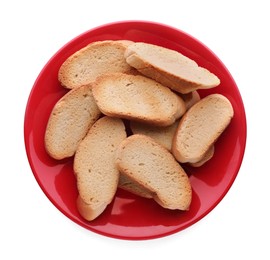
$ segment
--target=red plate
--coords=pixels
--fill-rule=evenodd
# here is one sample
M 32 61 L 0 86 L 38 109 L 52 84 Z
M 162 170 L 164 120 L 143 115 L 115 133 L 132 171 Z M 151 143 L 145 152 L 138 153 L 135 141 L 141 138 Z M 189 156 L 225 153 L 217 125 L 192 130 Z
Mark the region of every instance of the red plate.
M 227 193 L 234 181 L 239 171 L 244 153 L 246 141 L 246 118 L 242 100 L 235 82 L 223 63 L 204 45 L 196 39 L 177 29 L 161 24 L 142 21 L 124 21 L 101 26 L 86 32 L 72 40 L 57 52 L 48 62 L 39 75 L 31 91 L 26 109 L 24 131 L 26 152 L 34 175 L 42 190 L 54 205 L 71 220 L 85 228 L 100 234 L 115 238 L 128 239 L 150 239 L 165 236 L 182 230 L 192 225 L 201 219 L 213 209 Z M 173 211 L 164 209 L 152 200 L 141 198 L 123 191 L 118 190 L 114 200 L 100 217 L 90 223 L 81 218 L 76 208 L 77 188 L 72 168 L 73 158 L 61 161 L 54 160 L 48 156 L 44 148 L 44 133 L 49 115 L 54 105 L 67 91 L 61 87 L 57 79 L 58 69 L 67 57 L 91 42 L 109 39 L 115 40 L 122 39 L 137 41 L 142 41 L 167 47 L 178 51 L 194 60 L 200 65 L 215 73 L 220 78 L 221 83 L 218 87 L 211 90 L 200 91 L 201 96 L 213 93 L 220 93 L 226 96 L 232 103 L 235 114 L 229 126 L 217 142 L 215 146 L 215 155 L 208 163 L 199 168 L 186 167 L 186 171 L 190 175 L 190 179 L 193 190 L 193 198 L 189 212 Z

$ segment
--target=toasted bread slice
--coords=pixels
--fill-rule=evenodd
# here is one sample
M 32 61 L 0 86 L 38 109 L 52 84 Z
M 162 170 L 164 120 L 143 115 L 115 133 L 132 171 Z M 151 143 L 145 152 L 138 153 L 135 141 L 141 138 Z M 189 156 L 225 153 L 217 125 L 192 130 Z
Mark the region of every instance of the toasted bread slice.
M 120 175 L 118 186 L 120 188 L 141 197 L 148 198 L 153 198 L 153 196 L 152 192 L 151 192 L 141 185 L 137 183 L 133 180 L 128 177 L 128 176 L 121 174 Z
M 70 91 L 61 98 L 55 105 L 50 115 L 47 125 L 45 135 L 45 148 L 49 155 L 54 158 L 59 160 L 64 158 L 73 156 L 79 143 L 87 133 L 89 129 L 99 117 L 101 113 L 97 106 L 93 97 L 90 84 Z
M 220 81 L 218 77 L 206 69 L 201 67 L 194 61 L 176 51 L 166 48 L 151 44 L 141 42 L 137 42 L 129 45 L 125 53 L 127 63 L 134 67 L 141 73 L 178 92 L 184 94 L 199 89 L 205 89 L 212 88 L 220 84 Z
M 173 125 L 166 127 L 157 127 L 140 123 L 134 121 L 130 122 L 130 126 L 133 134 L 140 134 L 148 136 L 155 140 L 158 143 L 164 146 L 167 150 L 171 151 L 172 147 L 172 144 L 175 133 L 179 123 L 178 119 Z M 204 156 L 199 162 L 195 163 L 190 163 L 191 166 L 196 167 L 200 167 L 213 157 L 214 153 L 214 145 L 210 147 L 210 148 L 205 154 Z
M 130 127 L 133 134 L 140 134 L 148 136 L 152 138 L 157 142 L 162 145 L 168 150 L 170 151 L 172 146 L 172 141 L 177 128 L 179 123 L 178 119 L 175 123 L 169 126 L 165 127 L 158 127 L 151 125 L 146 124 L 133 121 L 130 122 Z
M 89 221 L 94 219 L 100 215 L 105 209 L 108 204 L 110 204 L 113 199 L 118 186 L 119 172 L 115 163 L 115 153 L 118 146 L 126 137 L 126 133 L 124 125 L 121 119 L 107 117 L 105 116 L 98 120 L 90 129 L 88 133 L 78 147 L 74 159 L 74 169 L 77 179 L 77 184 L 79 195 L 77 202 L 78 210 L 82 217 Z
M 172 92 L 169 88 L 165 87 L 157 82 L 144 76 L 138 75 L 129 75 L 121 73 L 107 75 L 97 79 L 92 89 L 94 97 L 99 108 L 105 115 L 134 120 L 150 124 L 161 126 L 167 126 L 173 124 L 179 117 L 183 115 L 186 110 L 184 101 L 179 96 Z
M 156 142 L 152 138 L 142 135 L 132 135 L 123 141 L 120 145 L 117 152 L 117 158 L 116 160 L 117 166 L 121 173 L 126 175 L 133 180 L 152 192 L 154 200 L 163 207 L 170 209 L 188 210 L 191 202 L 192 194 L 191 186 L 187 175 L 178 162 L 174 158 L 170 152 Z
M 211 94 L 202 99 L 190 108 L 181 119 L 173 141 L 172 152 L 177 160 L 182 163 L 188 162 L 192 163 L 196 163 L 201 160 L 209 149 L 215 142 L 229 124 L 234 114 L 233 108 L 229 100 L 224 96 L 220 94 Z
M 75 88 L 79 86 L 88 84 L 94 82 L 97 77 L 109 73 L 118 72 L 129 73 L 135 70 L 127 64 L 124 57 L 124 53 L 128 45 L 133 42 L 129 41 L 118 41 L 108 40 L 106 41 L 99 41 L 91 43 L 85 47 L 81 49 L 69 57 L 62 65 L 59 69 L 58 78 L 61 84 L 65 87 L 69 89 Z

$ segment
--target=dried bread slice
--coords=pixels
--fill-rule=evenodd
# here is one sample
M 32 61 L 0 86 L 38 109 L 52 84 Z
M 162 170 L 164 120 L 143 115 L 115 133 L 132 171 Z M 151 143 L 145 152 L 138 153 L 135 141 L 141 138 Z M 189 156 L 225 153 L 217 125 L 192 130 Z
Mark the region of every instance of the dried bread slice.
M 156 141 L 158 143 L 164 146 L 167 150 L 171 151 L 174 136 L 179 123 L 178 119 L 173 125 L 165 127 L 157 127 L 140 123 L 134 121 L 130 122 L 130 127 L 132 131 L 133 134 L 142 134 L 150 137 Z M 209 149 L 205 154 L 201 160 L 196 163 L 190 163 L 191 166 L 196 167 L 200 167 L 212 158 L 214 154 L 214 145 L 209 148 Z
M 137 42 L 129 45 L 125 53 L 127 63 L 134 67 L 141 73 L 176 91 L 184 94 L 199 89 L 205 89 L 212 88 L 220 84 L 220 81 L 218 77 L 206 69 L 201 67 L 194 61 L 176 51 L 166 48 L 151 44 L 141 42 Z
M 117 157 L 116 161 L 119 171 L 152 192 L 154 200 L 163 207 L 170 209 L 188 210 L 191 202 L 192 195 L 192 191 L 188 176 L 170 152 L 156 142 L 151 138 L 143 135 L 139 135 L 132 135 L 124 140 L 120 145 L 117 152 Z
M 162 145 L 168 150 L 171 151 L 172 144 L 173 138 L 179 123 L 179 120 L 175 121 L 172 125 L 165 127 L 159 127 L 139 122 L 133 121 L 130 122 L 130 127 L 133 134 L 142 134 L 148 136 L 152 138 L 157 142 Z M 183 100 L 185 102 L 186 110 L 187 110 L 200 100 L 200 97 L 198 91 L 194 91 L 187 94 L 181 94 L 180 96 Z
M 131 75 L 120 73 L 108 75 L 98 78 L 92 88 L 94 97 L 99 108 L 105 115 L 129 119 L 160 126 L 165 126 L 173 124 L 179 117 L 183 115 L 186 110 L 184 101 L 177 95 L 168 88 L 151 79 L 141 75 Z
M 118 186 L 119 172 L 115 163 L 115 156 L 116 150 L 119 145 L 126 137 L 125 127 L 121 119 L 107 117 L 105 116 L 98 120 L 91 128 L 86 136 L 78 147 L 74 159 L 74 171 L 76 175 L 79 194 L 77 201 L 78 210 L 82 217 L 89 221 L 94 219 L 100 215 L 105 209 L 108 204 L 110 204 L 113 199 Z
M 215 142 L 229 124 L 234 114 L 233 108 L 229 100 L 224 96 L 220 94 L 211 94 L 202 99 L 190 108 L 181 119 L 173 141 L 172 150 L 175 157 L 179 162 L 184 163 L 186 162 L 195 163 L 201 160 L 209 149 Z
M 175 123 L 169 126 L 165 127 L 158 127 L 151 125 L 144 124 L 139 122 L 133 121 L 130 122 L 130 127 L 133 134 L 140 134 L 148 136 L 152 138 L 157 142 L 162 145 L 168 150 L 170 151 L 172 146 L 172 142 L 174 135 L 179 123 L 178 119 Z
M 61 84 L 65 87 L 69 89 L 75 88 L 79 86 L 88 84 L 95 81 L 96 77 L 109 73 L 120 72 L 127 73 L 131 73 L 134 69 L 127 64 L 124 57 L 124 53 L 128 45 L 133 42 L 129 41 L 119 40 L 120 41 L 107 40 L 105 41 L 98 41 L 91 43 L 85 47 L 79 50 L 68 58 L 61 66 L 59 70 L 58 77 Z
M 45 148 L 49 155 L 54 158 L 59 160 L 64 158 L 73 156 L 79 143 L 87 133 L 89 129 L 99 117 L 101 113 L 97 106 L 93 97 L 90 84 L 69 91 L 56 103 L 51 112 L 47 125 L 45 133 Z
M 148 198 L 153 198 L 153 196 L 152 192 L 151 192 L 141 185 L 137 183 L 133 180 L 131 179 L 127 176 L 123 174 L 120 174 L 120 176 L 118 186 L 120 188 L 141 197 Z

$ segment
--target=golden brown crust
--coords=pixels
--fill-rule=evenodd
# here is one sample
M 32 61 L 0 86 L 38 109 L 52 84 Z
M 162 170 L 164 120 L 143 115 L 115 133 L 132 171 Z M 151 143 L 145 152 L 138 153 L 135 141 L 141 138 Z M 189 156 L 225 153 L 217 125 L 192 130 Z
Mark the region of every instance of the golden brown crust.
M 52 157 L 59 160 L 68 157 L 73 156 L 79 143 L 87 133 L 89 129 L 99 117 L 101 113 L 96 104 L 92 94 L 91 85 L 87 85 L 70 91 L 61 98 L 55 105 L 51 112 L 47 125 L 45 135 L 45 147 L 48 154 Z
M 184 163 L 188 162 L 191 163 L 196 163 L 203 159 L 204 155 L 215 142 L 229 124 L 234 114 L 232 105 L 226 97 L 220 94 L 211 94 L 202 99 L 190 108 L 181 119 L 174 138 L 172 148 L 172 153 L 179 162 Z
M 173 124 L 179 117 L 183 115 L 186 110 L 184 101 L 177 95 L 168 88 L 153 80 L 141 75 L 129 75 L 121 73 L 116 73 L 114 74 L 106 75 L 98 78 L 92 88 L 94 97 L 99 108 L 103 113 L 109 116 L 123 118 L 142 122 L 159 126 L 167 126 Z
M 204 68 L 198 66 L 196 62 L 177 52 L 160 46 L 140 42 L 136 42 L 128 46 L 125 55 L 127 63 L 134 67 L 141 73 L 178 92 L 184 94 L 199 89 L 212 88 L 220 84 L 218 77 Z
M 59 70 L 58 77 L 60 84 L 67 88 L 71 89 L 94 82 L 97 77 L 109 73 L 119 72 L 128 73 L 132 73 L 134 69 L 127 64 L 124 57 L 124 52 L 131 41 L 116 41 L 109 40 L 105 41 L 98 41 L 91 43 L 85 47 L 79 50 L 68 58 L 61 66 Z
M 121 119 L 112 118 L 104 116 L 100 119 L 92 126 L 87 135 L 78 147 L 74 159 L 74 169 L 77 179 L 77 183 L 80 199 L 83 203 L 78 204 L 81 208 L 80 212 L 83 212 L 85 216 L 93 215 L 97 217 L 108 204 L 111 203 L 117 189 L 119 177 L 119 172 L 115 163 L 115 153 L 118 146 L 126 137 L 125 127 Z
M 116 162 L 118 168 L 121 173 L 126 175 L 133 180 L 152 192 L 155 200 L 163 207 L 171 209 L 188 210 L 191 202 L 192 192 L 188 176 L 180 165 L 176 161 L 170 152 L 156 142 L 152 138 L 142 135 L 135 134 L 129 137 L 121 143 L 118 149 Z

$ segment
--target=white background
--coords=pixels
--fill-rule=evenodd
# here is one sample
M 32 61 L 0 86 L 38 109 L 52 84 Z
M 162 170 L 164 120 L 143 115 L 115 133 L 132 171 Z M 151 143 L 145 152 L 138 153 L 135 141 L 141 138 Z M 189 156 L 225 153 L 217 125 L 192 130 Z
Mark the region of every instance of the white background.
M 252 259 L 270 259 L 269 239 L 270 229 L 270 203 L 269 140 L 269 96 L 270 21 L 268 1 L 259 0 L 255 1 L 211 1 L 177 0 L 154 1 L 88 0 L 64 1 L 50 0 L 44 1 L 10 0 L 0 2 L 0 83 L 1 87 L 0 132 L 1 173 L 0 182 L 0 236 L 1 240 L 0 259 L 33 259 L 37 257 L 41 259 L 90 259 L 94 257 L 120 259 L 149 259 L 174 257 L 181 259 L 238 259 L 248 257 Z M 247 146 L 243 163 L 237 178 L 227 195 L 213 211 L 193 226 L 181 232 L 164 238 L 145 241 L 128 241 L 109 238 L 96 234 L 82 228 L 67 218 L 54 207 L 40 189 L 31 171 L 25 154 L 23 133 L 24 113 L 29 93 L 38 74 L 47 61 L 60 47 L 79 34 L 96 26 L 111 22 L 131 19 L 161 22 L 180 29 L 196 37 L 214 51 L 230 71 L 239 87 L 246 109 L 248 128 Z

